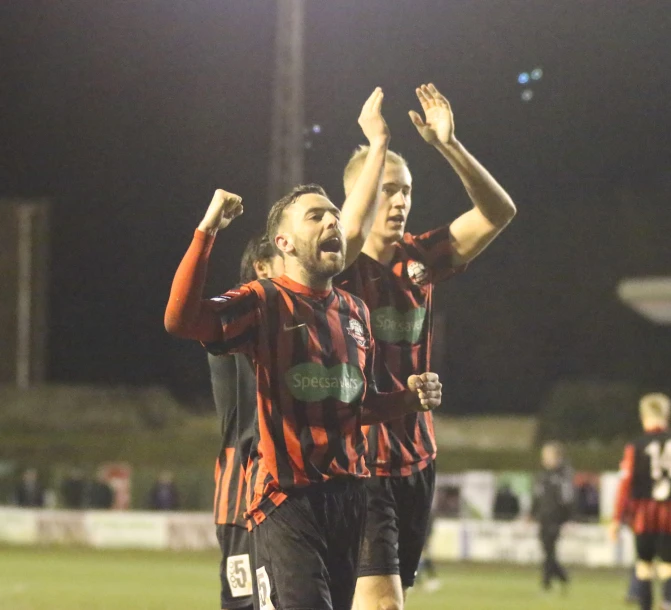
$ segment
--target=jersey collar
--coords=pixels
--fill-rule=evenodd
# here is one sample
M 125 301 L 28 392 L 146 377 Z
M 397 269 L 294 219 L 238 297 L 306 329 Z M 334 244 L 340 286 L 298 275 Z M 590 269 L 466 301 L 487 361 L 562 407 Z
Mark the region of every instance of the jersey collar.
M 328 297 L 333 293 L 333 289 L 322 291 L 316 290 L 296 282 L 285 275 L 274 278 L 272 281 L 287 289 L 291 290 L 293 292 L 316 299 L 324 299 Z

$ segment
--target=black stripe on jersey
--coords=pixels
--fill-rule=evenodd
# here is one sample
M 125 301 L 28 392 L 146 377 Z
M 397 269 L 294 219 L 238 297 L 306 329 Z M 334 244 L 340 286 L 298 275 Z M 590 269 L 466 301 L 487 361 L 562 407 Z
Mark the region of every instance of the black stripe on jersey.
M 253 291 L 235 298 L 231 303 L 225 303 L 220 311 L 218 312 L 222 323 L 225 326 L 237 320 L 254 311 L 258 305 L 258 295 Z
M 366 435 L 368 443 L 367 459 L 371 466 L 371 475 L 376 475 L 375 465 L 378 460 L 378 449 L 379 427 L 378 425 L 372 425 L 369 429 L 368 434 Z
M 421 457 L 417 451 L 414 440 L 415 438 L 415 431 L 417 426 L 424 428 L 419 421 L 419 415 L 415 413 L 410 416 L 406 416 L 403 421 L 404 429 L 405 427 L 405 438 L 409 438 L 410 441 L 405 447 L 413 458 L 413 461 L 417 462 L 421 460 Z
M 339 466 L 347 471 L 349 464 L 349 459 L 343 447 L 339 432 L 340 426 L 336 409 L 325 403 L 323 410 L 324 427 L 327 432 L 328 444 L 328 451 L 324 458 L 326 468 L 334 458 Z M 318 326 L 318 334 L 323 353 L 328 356 L 323 360 L 328 369 L 341 361 L 338 355 L 334 355 L 333 339 L 324 308 L 319 305 L 319 309 L 315 308 L 315 315 L 324 319 L 324 323 Z M 353 341 L 348 341 L 348 333 L 339 321 L 347 348 L 347 363 L 357 362 L 358 356 L 356 348 L 352 349 Z M 346 311 L 348 320 L 350 311 L 345 300 L 337 293 L 339 312 Z M 336 399 L 329 398 L 328 402 Z
M 399 440 L 398 436 L 394 431 L 394 422 L 387 423 L 389 444 L 390 446 L 390 469 L 392 473 L 399 472 L 403 465 L 403 459 L 402 444 Z M 404 420 L 398 423 L 405 424 Z
M 219 472 L 219 477 L 216 485 L 217 493 L 215 500 L 215 512 L 216 510 L 215 518 L 218 518 L 219 509 L 221 501 L 222 493 L 225 493 L 223 489 L 223 479 L 225 475 L 225 469 L 221 467 L 221 460 L 222 454 L 225 454 L 225 448 L 222 448 L 220 453 L 219 460 L 220 471 Z
M 253 438 L 250 445 L 248 461 L 243 463 L 245 468 L 248 469 L 249 475 L 249 481 L 247 482 L 246 497 L 246 501 L 249 506 L 254 498 L 254 491 L 256 487 L 256 483 L 258 476 L 258 447 L 260 436 L 259 424 L 258 417 L 256 417 L 254 423 Z
M 257 401 L 257 389 L 256 372 L 250 358 L 244 354 L 238 353 L 234 355 L 237 371 L 236 379 L 237 399 L 238 406 L 237 413 L 237 446 L 243 468 L 247 468 L 247 464 L 251 449 L 251 445 L 254 434 L 254 424 L 257 419 L 258 406 Z
M 314 447 L 314 443 L 312 439 L 309 422 L 307 415 L 307 403 L 294 397 L 293 400 L 293 416 L 298 426 L 302 431 L 300 439 L 301 456 L 303 461 L 304 470 L 309 480 L 314 481 L 318 481 L 322 478 L 319 469 L 313 465 L 309 457 Z M 307 346 L 309 339 L 306 328 L 302 327 L 290 332 L 290 336 L 292 341 L 292 363 L 298 363 L 308 362 L 309 358 Z M 286 292 L 291 299 L 295 313 L 301 309 L 300 302 L 301 297 L 293 292 Z M 316 304 L 312 304 L 313 311 Z
M 422 422 L 418 422 L 418 428 L 419 428 L 422 445 L 428 455 L 431 455 L 433 451 L 433 442 L 429 434 L 428 430 L 428 426 L 426 422 L 425 416 L 416 415 L 417 419 L 422 419 Z
M 363 326 L 365 330 L 372 334 L 369 317 L 366 312 L 366 307 L 364 303 L 360 298 L 350 295 L 356 307 L 356 312 L 361 319 L 369 323 Z M 367 387 L 367 391 L 377 392 L 378 390 L 375 378 L 375 372 L 373 366 L 368 372 L 369 376 L 366 380 Z M 354 341 L 348 341 L 348 361 L 353 362 L 358 362 L 358 350 Z M 358 436 L 358 444 L 357 449 L 363 453 L 365 447 L 364 443 L 365 441 L 363 433 L 359 427 Z M 366 338 L 368 342 L 368 348 L 369 352 L 366 357 L 373 358 L 373 345 L 372 338 L 369 334 Z M 360 463 L 357 468 L 357 473 L 361 473 L 363 470 Z M 347 329 L 343 329 L 347 339 Z M 340 294 L 339 298 L 344 299 Z
M 281 295 L 274 283 L 270 280 L 260 280 L 266 296 L 266 305 L 267 311 L 266 318 L 268 326 L 269 368 L 270 381 L 269 386 L 270 396 L 268 397 L 272 404 L 271 413 L 271 419 L 274 431 L 273 440 L 280 488 L 293 486 L 294 482 L 293 471 L 288 461 L 290 457 L 287 448 L 284 435 L 283 417 L 279 407 L 281 403 L 279 392 L 280 383 L 274 382 L 280 378 L 275 355 L 279 353 L 278 344 L 284 338 L 279 334 L 283 332 L 280 326 L 280 307 Z

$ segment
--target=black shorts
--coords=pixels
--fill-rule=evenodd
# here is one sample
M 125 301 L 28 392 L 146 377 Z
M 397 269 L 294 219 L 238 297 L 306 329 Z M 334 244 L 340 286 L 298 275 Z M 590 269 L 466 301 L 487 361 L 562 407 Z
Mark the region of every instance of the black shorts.
M 359 576 L 400 575 L 403 588 L 414 586 L 416 573 L 428 533 L 428 528 L 435 485 L 435 462 L 431 462 L 425 469 L 406 477 L 373 477 L 365 482 L 368 493 L 368 510 L 367 521 L 359 568 Z
M 656 556 L 663 562 L 667 563 L 671 563 L 671 534 L 659 533 L 642 533 L 635 536 L 636 553 L 639 560 L 647 562 L 652 562 Z
M 221 594 L 221 608 L 226 609 L 239 610 L 253 607 L 252 590 L 253 573 L 251 568 L 249 534 L 246 528 L 235 525 L 216 525 L 216 532 L 222 555 L 220 566 Z
M 254 601 L 256 610 L 268 610 L 273 607 L 285 610 L 305 609 L 322 610 L 350 610 L 355 589 L 360 546 L 366 519 L 366 492 L 362 480 L 346 477 L 294 491 L 263 521 L 252 529 L 251 546 L 256 575 L 254 582 Z

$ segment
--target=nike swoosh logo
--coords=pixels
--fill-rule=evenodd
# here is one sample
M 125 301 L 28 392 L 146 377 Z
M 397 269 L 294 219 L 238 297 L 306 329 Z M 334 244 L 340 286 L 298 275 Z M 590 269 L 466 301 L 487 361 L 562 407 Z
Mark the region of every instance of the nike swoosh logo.
M 293 330 L 306 326 L 306 323 L 302 323 L 297 325 L 291 326 L 289 326 L 286 322 L 283 327 L 285 331 L 289 331 Z

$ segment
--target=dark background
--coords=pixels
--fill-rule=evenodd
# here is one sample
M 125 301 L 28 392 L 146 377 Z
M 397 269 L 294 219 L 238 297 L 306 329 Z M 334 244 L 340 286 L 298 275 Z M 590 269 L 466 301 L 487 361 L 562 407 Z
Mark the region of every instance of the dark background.
M 406 113 L 417 106 L 413 87 L 431 79 L 452 101 L 458 137 L 508 190 L 518 206 L 518 216 L 502 236 L 462 275 L 439 290 L 438 307 L 444 313 L 446 354 L 436 365 L 447 381 L 448 408 L 454 412 L 534 412 L 558 380 L 583 378 L 626 381 L 650 388 L 670 388 L 671 332 L 645 321 L 616 301 L 615 287 L 623 276 L 668 274 L 671 261 L 671 115 L 670 7 L 668 1 L 585 0 L 407 0 L 308 0 L 306 31 L 306 124 L 323 126 L 306 153 L 306 180 L 322 182 L 336 202 L 343 199 L 340 176 L 348 154 L 362 140 L 356 121 L 361 105 L 376 84 L 385 88 L 385 114 L 392 131 L 392 146 L 408 159 L 415 182 L 410 230 L 419 231 L 450 220 L 470 207 L 459 181 L 441 157 L 420 140 Z M 207 394 L 206 359 L 198 346 L 169 338 L 161 324 L 172 276 L 215 187 L 243 194 L 246 212 L 215 248 L 210 291 L 221 291 L 235 281 L 241 249 L 266 212 L 275 7 L 271 0 L 139 0 L 132 2 L 6 0 L 0 4 L 0 196 L 46 196 L 53 200 L 49 379 L 57 383 L 166 384 L 188 399 Z M 517 73 L 539 67 L 545 71 L 529 103 L 521 101 Z

